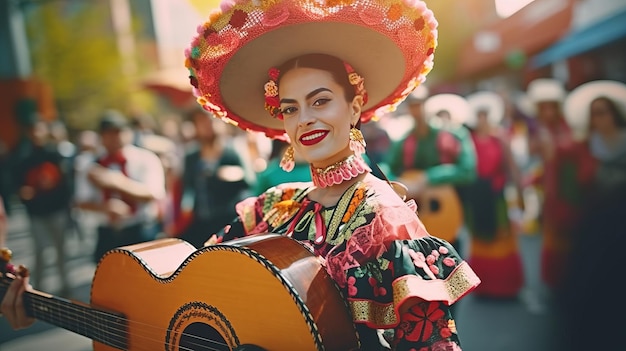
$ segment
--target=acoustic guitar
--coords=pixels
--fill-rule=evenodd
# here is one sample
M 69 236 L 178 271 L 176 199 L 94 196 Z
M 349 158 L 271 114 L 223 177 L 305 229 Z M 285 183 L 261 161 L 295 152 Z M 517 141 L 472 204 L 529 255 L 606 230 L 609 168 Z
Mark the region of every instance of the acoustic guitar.
M 27 313 L 33 317 L 92 339 L 95 351 L 118 350 L 234 350 L 243 345 L 255 345 L 267 350 L 357 350 L 359 346 L 353 322 L 347 306 L 334 282 L 322 266 L 318 258 L 299 242 L 278 234 L 261 234 L 198 249 L 181 239 L 169 238 L 114 249 L 104 255 L 98 264 L 92 282 L 90 304 L 65 299 L 37 291 L 27 292 L 25 298 Z M 13 276 L 3 272 L 0 281 L 0 297 L 4 296 Z M 0 270 L 7 272 L 7 261 L 0 259 L 4 263 Z
M 443 185 L 429 186 L 416 193 L 411 184 L 417 182 L 421 177 L 425 177 L 424 172 L 420 170 L 408 170 L 401 174 L 397 181 L 405 185 L 407 189 L 406 197 L 409 199 L 414 199 L 418 206 L 418 213 L 419 217 L 424 224 L 428 232 L 435 236 L 452 243 L 457 238 L 458 232 L 462 225 L 464 220 L 462 203 L 454 187 L 450 185 Z

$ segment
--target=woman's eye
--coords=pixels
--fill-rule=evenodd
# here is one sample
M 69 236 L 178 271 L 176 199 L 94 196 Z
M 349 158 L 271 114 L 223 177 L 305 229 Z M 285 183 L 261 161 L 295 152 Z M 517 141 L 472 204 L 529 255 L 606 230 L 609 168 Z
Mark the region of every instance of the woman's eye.
M 329 102 L 331 100 L 327 98 L 321 98 L 314 101 L 313 106 L 320 106 L 325 104 Z
M 291 106 L 289 107 L 285 107 L 287 108 L 282 109 L 282 114 L 285 115 L 290 115 L 296 112 L 298 110 L 295 107 Z

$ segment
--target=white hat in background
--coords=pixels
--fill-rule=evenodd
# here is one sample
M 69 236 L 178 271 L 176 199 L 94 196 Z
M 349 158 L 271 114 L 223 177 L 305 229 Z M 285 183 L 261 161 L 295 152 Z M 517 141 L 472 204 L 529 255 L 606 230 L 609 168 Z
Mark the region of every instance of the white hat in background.
M 550 78 L 539 78 L 530 82 L 527 88 L 527 96 L 532 104 L 536 104 L 542 102 L 557 102 L 562 103 L 567 95 L 567 93 L 562 82 L 558 80 Z
M 424 85 L 420 85 L 410 93 L 407 97 L 405 101 L 409 104 L 414 103 L 422 103 L 429 97 L 430 93 L 429 89 L 425 86 Z
M 444 93 L 442 94 L 437 94 L 430 97 L 426 100 L 424 106 L 426 118 L 431 120 L 435 119 L 435 120 L 439 119 L 439 114 L 446 111 L 450 114 L 450 122 L 455 125 L 461 125 L 470 118 L 472 109 L 467 101 L 463 96 L 450 93 Z M 445 120 L 443 123 L 446 124 Z
M 489 123 L 492 125 L 496 125 L 500 123 L 504 116 L 505 110 L 505 104 L 503 98 L 497 93 L 490 91 L 480 91 L 467 95 L 466 99 L 473 110 L 469 115 L 468 119 L 464 123 L 471 128 L 475 127 L 477 123 L 477 116 L 480 111 L 485 111 L 487 115 Z
M 626 84 L 617 81 L 607 80 L 598 80 L 582 84 L 573 90 L 566 98 L 564 104 L 564 116 L 573 133 L 575 138 L 579 140 L 585 139 L 588 135 L 591 103 L 597 98 L 604 97 L 611 99 L 621 111 L 623 117 L 626 116 Z

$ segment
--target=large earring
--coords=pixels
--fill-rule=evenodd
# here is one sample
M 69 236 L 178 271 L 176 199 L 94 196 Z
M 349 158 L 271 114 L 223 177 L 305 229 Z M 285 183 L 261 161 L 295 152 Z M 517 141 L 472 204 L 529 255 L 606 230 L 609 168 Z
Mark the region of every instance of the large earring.
M 350 135 L 349 137 L 350 141 L 349 146 L 352 151 L 358 156 L 362 155 L 365 151 L 366 142 L 362 133 L 358 128 L 352 127 L 350 131 Z
M 280 163 L 280 167 L 286 172 L 290 172 L 294 169 L 295 165 L 294 153 L 294 149 L 291 145 L 289 146 L 288 146 L 282 158 Z

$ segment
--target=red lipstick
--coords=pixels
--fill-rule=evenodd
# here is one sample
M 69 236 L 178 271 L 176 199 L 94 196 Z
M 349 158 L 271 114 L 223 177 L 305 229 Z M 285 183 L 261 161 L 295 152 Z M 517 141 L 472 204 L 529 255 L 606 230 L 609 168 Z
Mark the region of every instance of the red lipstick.
M 299 140 L 302 145 L 309 146 L 314 145 L 320 142 L 327 136 L 329 132 L 328 131 L 320 130 L 313 130 L 315 131 L 308 132 L 300 136 Z

